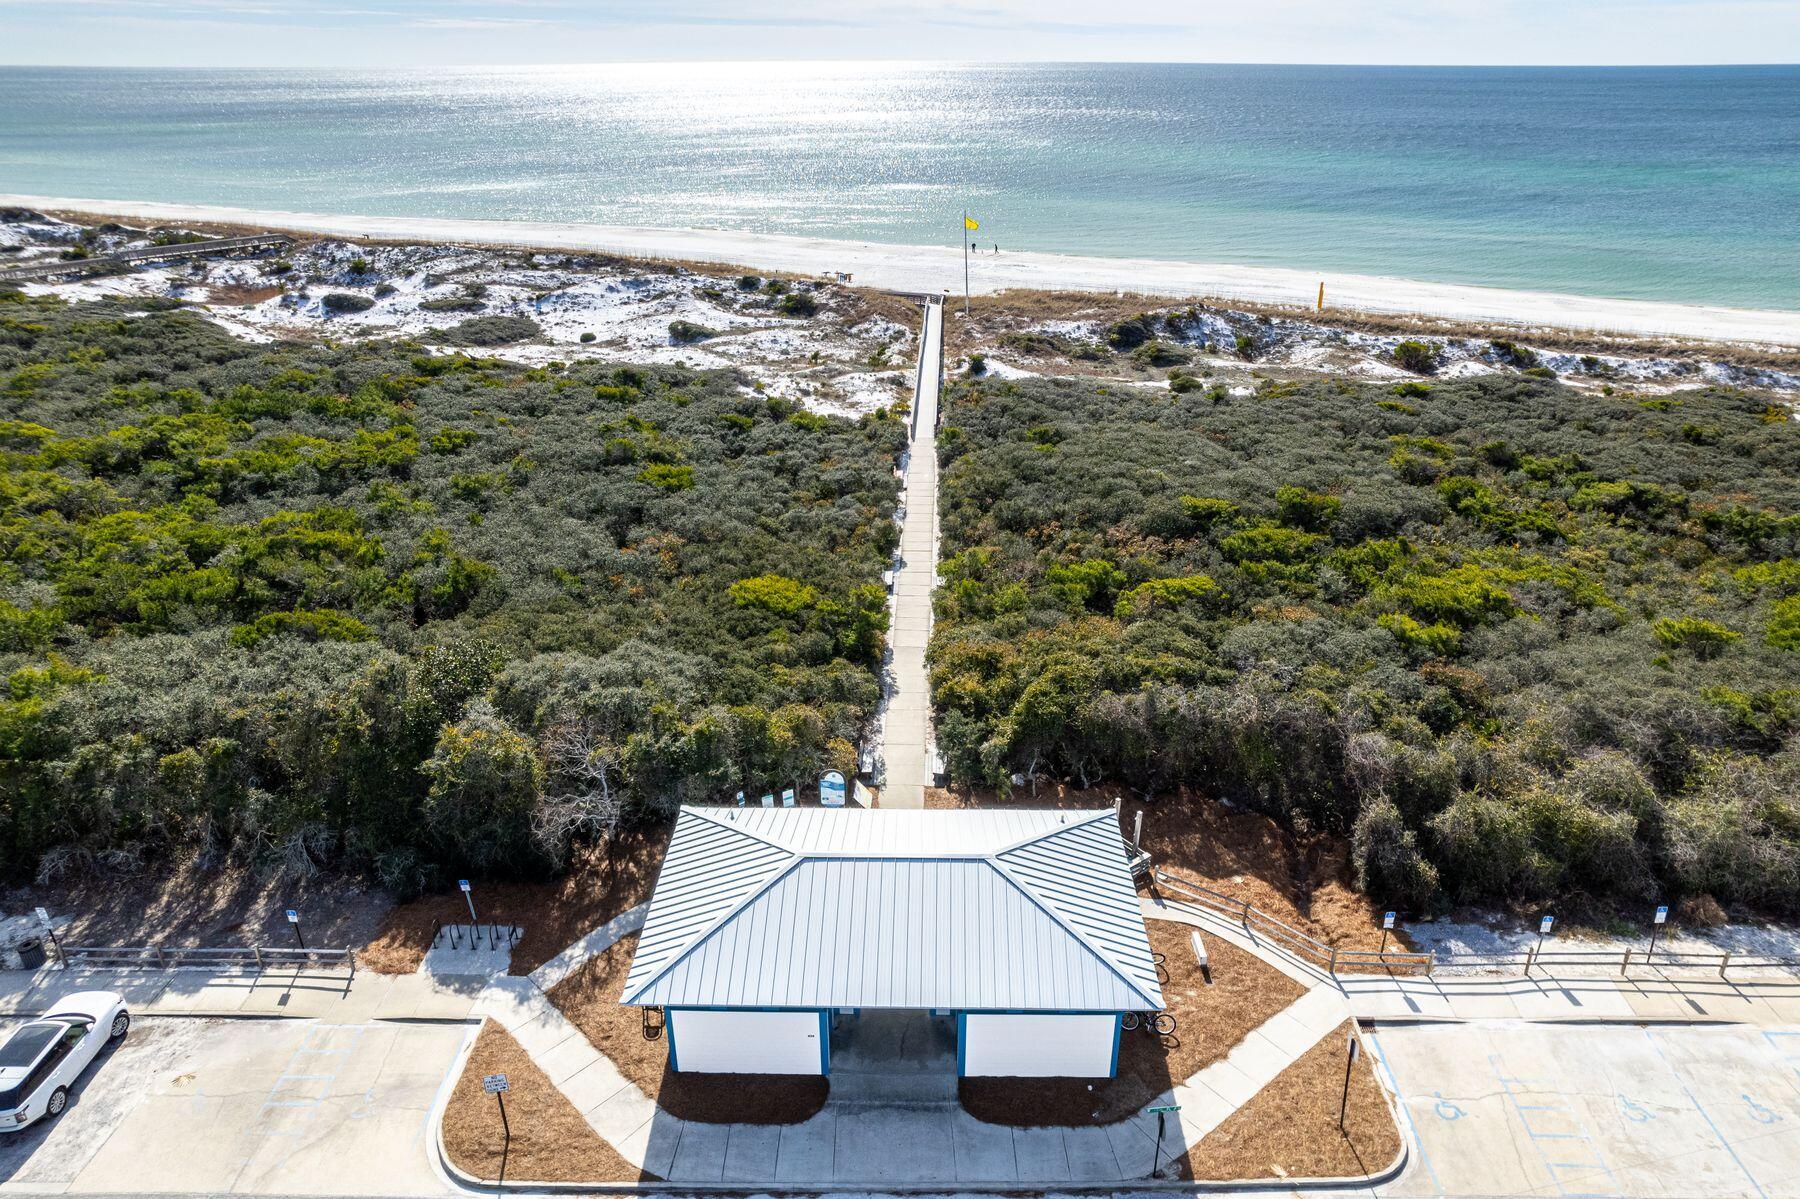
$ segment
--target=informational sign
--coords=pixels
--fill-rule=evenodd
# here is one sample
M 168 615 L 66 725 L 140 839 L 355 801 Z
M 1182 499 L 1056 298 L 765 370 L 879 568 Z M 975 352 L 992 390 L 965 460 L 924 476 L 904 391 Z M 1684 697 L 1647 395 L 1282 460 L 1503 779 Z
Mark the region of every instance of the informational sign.
M 285 913 L 286 920 L 292 924 L 297 924 L 299 919 L 297 910 L 289 909 Z
M 35 913 L 40 923 L 47 927 L 51 924 L 50 915 L 45 907 L 40 906 L 35 908 Z
M 782 792 L 782 807 L 793 808 L 796 804 L 796 794 L 794 789 L 790 788 Z
M 1395 911 L 1388 911 L 1384 913 L 1382 926 L 1384 930 L 1389 930 L 1393 929 L 1395 925 L 1396 915 Z
M 765 808 L 772 808 L 774 805 L 774 796 L 771 794 L 765 794 L 761 799 L 761 806 Z
M 836 771 L 829 771 L 822 775 L 820 782 L 820 795 L 822 805 L 826 807 L 845 807 L 847 794 L 846 781 L 843 775 Z
M 742 807 L 745 806 L 745 797 L 744 792 L 740 790 L 736 794 L 736 806 Z
M 509 1088 L 508 1076 L 504 1073 L 496 1073 L 483 1076 L 483 1088 L 485 1093 L 496 1094 L 507 1092 Z
M 469 893 L 471 889 L 469 880 L 463 879 L 465 880 L 459 880 L 458 885 L 460 890 L 465 893 Z
M 1556 917 L 1547 915 L 1541 918 L 1540 925 L 1540 936 L 1547 936 L 1551 931 Z
M 1665 905 L 1657 907 L 1655 912 L 1654 923 L 1660 925 L 1666 923 L 1669 908 Z

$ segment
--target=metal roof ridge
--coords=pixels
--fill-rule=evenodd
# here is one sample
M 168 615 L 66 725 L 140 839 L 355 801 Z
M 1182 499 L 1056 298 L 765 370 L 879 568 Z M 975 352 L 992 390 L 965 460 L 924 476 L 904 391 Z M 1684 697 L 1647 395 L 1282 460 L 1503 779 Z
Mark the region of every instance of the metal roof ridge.
M 1087 812 L 1084 818 L 1071 823 L 1060 823 L 1054 827 L 1028 836 L 994 850 L 986 856 L 996 858 L 1067 831 L 1082 827 L 1103 817 L 1116 817 L 1117 811 L 1111 807 Z M 1041 809 L 1046 815 L 1055 809 Z
M 767 834 L 753 831 L 738 824 L 734 819 L 717 817 L 709 814 L 709 809 L 692 805 L 682 805 L 680 810 L 687 812 L 716 826 L 739 834 L 791 854 L 798 852 L 790 845 L 775 839 Z M 710 809 L 728 812 L 737 812 L 739 808 L 720 805 Z
M 1054 905 L 1017 877 L 996 856 L 987 862 L 991 867 L 1107 968 L 1132 992 L 1144 1001 L 1146 1008 L 1160 1011 L 1161 997 L 1152 1000 L 1138 984 L 1131 979 L 1110 956 L 1094 944 L 1092 940 L 1070 924 Z

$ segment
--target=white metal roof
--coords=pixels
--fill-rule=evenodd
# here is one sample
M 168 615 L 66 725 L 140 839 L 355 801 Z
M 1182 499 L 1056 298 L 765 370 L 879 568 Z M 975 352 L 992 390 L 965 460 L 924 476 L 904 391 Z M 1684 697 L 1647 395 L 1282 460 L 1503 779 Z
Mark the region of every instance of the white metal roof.
M 1163 1001 L 1114 811 L 681 808 L 623 993 L 625 1004 L 714 1007 L 845 1007 L 1047 1011 L 1160 1010 Z

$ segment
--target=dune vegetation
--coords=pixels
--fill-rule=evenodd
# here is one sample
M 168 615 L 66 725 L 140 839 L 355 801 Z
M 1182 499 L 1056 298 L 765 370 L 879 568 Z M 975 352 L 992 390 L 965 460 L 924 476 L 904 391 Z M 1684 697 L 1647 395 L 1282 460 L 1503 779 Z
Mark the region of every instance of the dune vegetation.
M 955 780 L 1019 791 L 1038 778 L 1120 782 L 1148 793 L 1180 783 L 1272 815 L 1297 832 L 1349 836 L 1362 885 L 1415 914 L 1460 901 L 1521 902 L 1577 892 L 1632 901 L 1700 895 L 1792 913 L 1800 895 L 1800 433 L 1789 412 L 1747 392 L 1703 388 L 1655 398 L 1577 392 L 1548 379 L 1507 375 L 1453 382 L 1266 382 L 1250 397 L 1196 387 L 1166 391 L 1073 379 L 958 382 L 948 397 L 941 436 L 943 559 L 931 663 L 940 745 Z
M 531 368 L 469 355 L 433 356 L 402 340 L 344 346 L 240 341 L 166 300 L 66 305 L 4 293 L 0 308 L 0 875 L 17 879 L 95 863 L 134 863 L 174 849 L 364 871 L 405 892 L 465 869 L 528 872 L 555 867 L 572 842 L 648 808 L 801 782 L 827 766 L 849 767 L 874 702 L 887 613 L 879 576 L 895 543 L 893 469 L 905 426 L 884 411 L 854 421 L 818 416 L 756 393 L 734 372 L 582 364 Z

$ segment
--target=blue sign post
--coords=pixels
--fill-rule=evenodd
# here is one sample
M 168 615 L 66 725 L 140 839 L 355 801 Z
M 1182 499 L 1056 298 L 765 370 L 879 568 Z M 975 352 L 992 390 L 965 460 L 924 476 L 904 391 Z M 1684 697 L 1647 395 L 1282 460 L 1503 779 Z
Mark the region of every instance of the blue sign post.
M 820 798 L 822 806 L 840 808 L 845 806 L 847 792 L 845 779 L 842 773 L 835 771 L 828 771 L 820 779 Z
M 1388 911 L 1384 913 L 1382 926 L 1383 934 L 1379 953 L 1384 953 L 1390 932 L 1395 927 L 1396 912 Z
M 1661 927 L 1666 923 L 1669 909 L 1666 905 L 1659 905 L 1654 912 L 1653 927 L 1649 948 L 1646 955 L 1646 964 L 1649 964 L 1650 960 L 1654 953 Z
M 301 929 L 297 910 L 289 909 L 285 913 L 285 917 L 292 927 L 296 936 L 300 948 L 305 949 L 306 947 Z
M 458 882 L 460 891 L 464 894 L 470 914 L 472 925 L 478 925 L 479 921 L 472 900 L 470 881 L 465 879 Z

